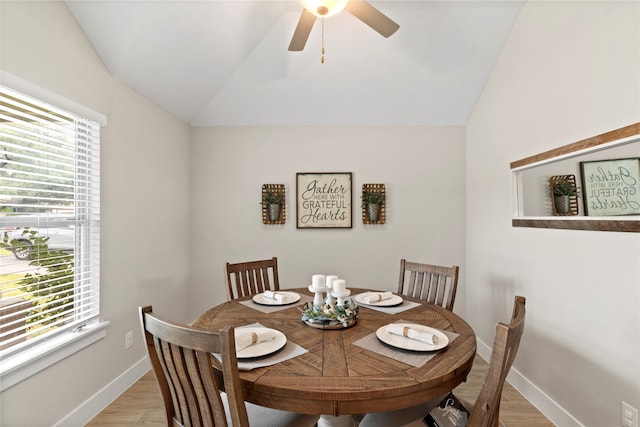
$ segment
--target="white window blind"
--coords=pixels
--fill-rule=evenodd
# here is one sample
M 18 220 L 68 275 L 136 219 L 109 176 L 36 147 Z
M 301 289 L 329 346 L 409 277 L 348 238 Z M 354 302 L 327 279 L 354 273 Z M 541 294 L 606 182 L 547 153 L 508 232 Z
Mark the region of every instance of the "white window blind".
M 21 351 L 30 350 L 63 333 L 72 333 L 99 316 L 100 207 L 100 128 L 99 124 L 7 88 L 0 85 L 0 365 L 3 358 Z

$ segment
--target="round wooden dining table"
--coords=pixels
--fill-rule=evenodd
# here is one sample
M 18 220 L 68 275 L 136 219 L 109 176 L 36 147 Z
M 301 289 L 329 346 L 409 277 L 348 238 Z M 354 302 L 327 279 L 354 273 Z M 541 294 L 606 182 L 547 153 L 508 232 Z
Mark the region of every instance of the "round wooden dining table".
M 227 325 L 241 326 L 255 323 L 281 331 L 290 341 L 307 350 L 304 354 L 273 365 L 240 372 L 245 400 L 265 407 L 301 413 L 323 415 L 330 419 L 350 414 L 362 414 L 407 408 L 442 396 L 465 380 L 471 368 L 476 351 L 476 339 L 474 331 L 465 321 L 454 313 L 436 305 L 403 295 L 403 304 L 418 302 L 416 306 L 392 315 L 360 304 L 358 320 L 354 325 L 343 329 L 317 329 L 309 326 L 301 320 L 301 303 L 293 304 L 275 312 L 263 313 L 250 296 L 225 302 L 208 310 L 194 322 L 194 326 L 216 331 Z M 399 321 L 423 325 L 458 334 L 449 344 L 423 365 L 417 367 L 364 348 L 354 343 L 375 333 L 380 327 Z M 307 297 L 311 294 L 307 288 L 286 289 Z M 351 296 L 367 291 L 364 289 L 351 289 Z

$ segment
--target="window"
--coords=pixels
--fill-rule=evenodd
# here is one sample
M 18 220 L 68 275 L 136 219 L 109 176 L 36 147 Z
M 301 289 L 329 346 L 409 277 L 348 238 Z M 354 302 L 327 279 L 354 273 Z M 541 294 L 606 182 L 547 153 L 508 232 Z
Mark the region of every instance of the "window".
M 42 358 L 43 353 L 50 352 L 55 343 L 71 342 L 99 320 L 100 215 L 100 124 L 60 109 L 0 85 L 0 373 L 6 384 L 5 374 L 32 358 Z

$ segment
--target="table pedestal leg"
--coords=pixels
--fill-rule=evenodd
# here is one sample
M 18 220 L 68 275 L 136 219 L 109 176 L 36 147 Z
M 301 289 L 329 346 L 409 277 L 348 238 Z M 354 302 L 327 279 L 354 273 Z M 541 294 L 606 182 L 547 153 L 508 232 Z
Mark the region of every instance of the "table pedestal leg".
M 357 426 L 357 425 L 352 415 L 333 416 L 329 415 L 322 415 L 318 421 L 317 426 L 320 427 L 353 427 Z

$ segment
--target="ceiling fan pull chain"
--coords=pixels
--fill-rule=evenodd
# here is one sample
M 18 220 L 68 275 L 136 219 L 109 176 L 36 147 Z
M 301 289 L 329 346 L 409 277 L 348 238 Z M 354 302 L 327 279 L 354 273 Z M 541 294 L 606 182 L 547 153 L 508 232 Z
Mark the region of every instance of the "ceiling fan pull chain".
M 322 25 L 321 42 L 321 63 L 324 63 L 324 55 L 325 51 L 324 46 L 324 17 L 322 17 L 321 20 Z

